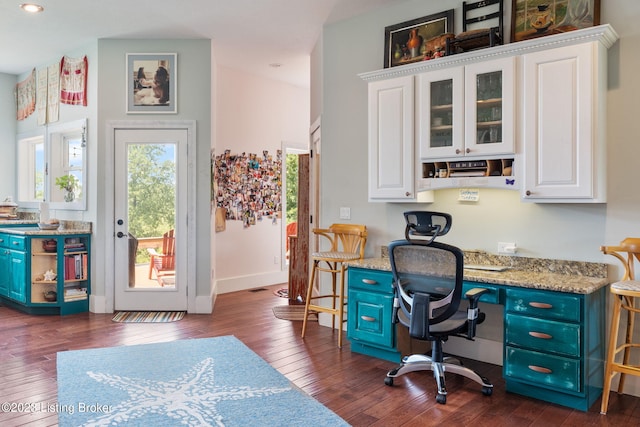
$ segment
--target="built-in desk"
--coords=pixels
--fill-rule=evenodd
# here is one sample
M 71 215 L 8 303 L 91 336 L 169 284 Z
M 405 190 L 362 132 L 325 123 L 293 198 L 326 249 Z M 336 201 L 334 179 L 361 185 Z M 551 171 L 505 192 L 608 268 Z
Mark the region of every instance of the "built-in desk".
M 604 370 L 605 343 L 607 264 L 511 257 L 500 257 L 474 252 L 465 252 L 465 264 L 478 264 L 507 265 L 508 269 L 500 272 L 465 269 L 464 287 L 468 289 L 479 287 L 488 288 L 490 292 L 482 296 L 481 302 L 504 305 L 503 374 L 508 391 L 586 411 L 601 396 Z M 388 258 L 383 257 L 350 262 L 348 272 L 348 313 L 347 332 L 352 351 L 396 362 L 400 361 L 401 355 L 397 347 L 396 327 L 392 322 L 393 291 L 391 270 Z

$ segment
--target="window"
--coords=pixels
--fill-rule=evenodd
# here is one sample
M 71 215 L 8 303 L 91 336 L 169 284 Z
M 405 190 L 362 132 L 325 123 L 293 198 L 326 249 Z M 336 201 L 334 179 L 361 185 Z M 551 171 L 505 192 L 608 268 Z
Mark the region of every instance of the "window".
M 39 134 L 35 133 L 31 135 L 18 135 L 18 202 L 21 206 L 37 208 L 42 201 L 49 201 L 51 209 L 76 210 L 86 210 L 85 182 L 86 170 L 86 120 L 77 121 L 49 126 Z M 66 189 L 57 184 L 64 180 L 71 180 L 75 182 L 74 186 Z

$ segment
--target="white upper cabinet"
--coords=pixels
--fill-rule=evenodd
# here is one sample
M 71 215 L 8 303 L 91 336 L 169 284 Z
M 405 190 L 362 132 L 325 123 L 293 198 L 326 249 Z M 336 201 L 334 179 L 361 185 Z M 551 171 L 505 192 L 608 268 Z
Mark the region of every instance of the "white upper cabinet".
M 606 132 L 607 50 L 619 38 L 612 27 L 607 24 L 576 30 L 360 74 L 369 85 L 369 200 L 388 201 L 416 201 L 416 191 L 444 188 L 487 187 L 521 190 L 523 201 L 566 203 L 601 203 L 606 201 Z
M 514 56 L 489 61 L 485 61 L 461 67 L 454 67 L 423 73 L 418 76 L 417 101 L 417 131 L 419 142 L 421 160 L 428 160 L 445 158 L 454 160 L 466 156 L 484 156 L 498 154 L 515 154 L 515 81 L 516 61 Z
M 398 78 L 373 82 L 368 85 L 369 103 L 368 109 L 369 125 L 369 201 L 411 201 L 415 199 L 414 140 L 414 79 L 412 75 Z
M 515 154 L 515 127 L 516 57 L 507 57 L 498 59 L 476 63 L 465 67 L 465 155 L 470 156 L 502 154 Z
M 523 81 L 522 87 L 523 97 L 522 131 L 524 152 L 522 196 L 523 200 L 539 202 L 606 202 L 606 172 L 605 127 L 606 115 L 604 110 L 606 103 L 606 49 L 597 41 L 553 49 L 522 55 Z
M 420 159 L 422 160 L 430 158 L 453 157 L 464 152 L 464 67 L 454 67 L 421 74 L 417 76 L 418 81 L 416 96 L 417 100 L 416 123 L 416 131 L 419 143 Z

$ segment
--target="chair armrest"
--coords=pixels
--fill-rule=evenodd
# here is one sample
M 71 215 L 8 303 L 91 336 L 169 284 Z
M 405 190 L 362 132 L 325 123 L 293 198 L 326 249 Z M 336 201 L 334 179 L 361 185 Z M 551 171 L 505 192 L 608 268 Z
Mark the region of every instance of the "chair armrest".
M 478 304 L 480 297 L 484 294 L 489 292 L 489 289 L 483 288 L 472 288 L 465 293 L 465 297 L 469 300 L 469 306 L 467 310 L 467 319 L 468 325 L 467 330 L 467 334 L 466 339 L 472 340 L 475 335 L 476 331 L 476 327 L 479 322 L 478 320 L 480 317 L 480 322 L 484 320 L 484 313 L 480 313 L 478 308 Z

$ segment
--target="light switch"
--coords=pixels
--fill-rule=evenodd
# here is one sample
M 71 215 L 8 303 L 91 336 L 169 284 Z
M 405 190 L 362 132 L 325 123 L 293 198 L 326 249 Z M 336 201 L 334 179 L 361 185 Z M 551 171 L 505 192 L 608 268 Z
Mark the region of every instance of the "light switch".
M 348 207 L 340 207 L 340 219 L 350 219 L 350 208 Z

